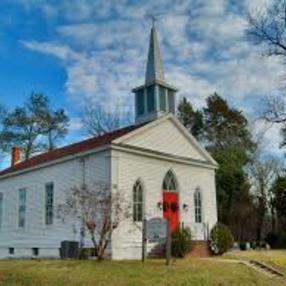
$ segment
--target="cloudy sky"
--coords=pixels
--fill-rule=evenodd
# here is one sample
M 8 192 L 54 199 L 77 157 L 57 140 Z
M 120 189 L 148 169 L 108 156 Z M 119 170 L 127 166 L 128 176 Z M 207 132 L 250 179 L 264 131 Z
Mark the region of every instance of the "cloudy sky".
M 71 131 L 68 140 L 75 140 L 85 135 L 81 132 L 78 112 L 83 104 L 89 100 L 102 103 L 109 108 L 116 105 L 132 108 L 133 102 L 132 88 L 143 83 L 151 21 L 150 14 L 156 14 L 159 20 L 158 29 L 167 81 L 180 89 L 178 97 L 187 96 L 196 107 L 202 107 L 207 96 L 216 91 L 229 101 L 234 106 L 244 111 L 252 121 L 258 116 L 265 96 L 275 93 L 280 86 L 284 75 L 283 64 L 276 58 L 262 57 L 260 48 L 252 46 L 245 40 L 246 15 L 250 12 L 263 7 L 265 0 L 169 0 L 119 1 L 99 0 L 1 0 L 0 5 L 0 102 L 11 108 L 17 104 L 21 104 L 32 91 L 45 92 L 51 99 L 54 106 L 66 108 L 72 118 Z M 267 148 L 275 153 L 280 153 L 278 128 L 270 128 L 265 139 Z

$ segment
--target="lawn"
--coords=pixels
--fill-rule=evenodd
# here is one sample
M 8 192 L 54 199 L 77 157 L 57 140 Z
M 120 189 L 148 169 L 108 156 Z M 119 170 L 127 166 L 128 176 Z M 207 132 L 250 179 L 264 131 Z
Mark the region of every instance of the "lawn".
M 165 285 L 195 286 L 199 285 L 206 286 L 210 285 L 215 286 L 222 286 L 227 285 L 240 286 L 263 285 L 267 286 L 276 285 L 284 285 L 280 282 L 266 277 L 241 264 L 225 262 L 219 262 L 214 259 L 206 260 L 205 259 L 192 259 L 178 260 L 173 262 L 171 266 L 166 266 L 164 260 L 149 260 L 143 265 L 138 261 L 106 261 L 102 262 L 92 261 L 71 261 L 49 260 L 36 261 L 28 260 L 18 260 L 0 261 L 0 286 L 12 286 L 16 285 L 27 286 L 45 286 L 49 285 L 56 286 L 64 285 L 75 286 L 89 285 L 96 286 L 134 286 L 146 285 L 150 286 Z
M 261 251 L 244 251 L 230 252 L 224 255 L 223 258 L 239 259 L 250 260 L 250 259 L 259 260 L 267 263 L 271 265 L 280 270 L 286 275 L 286 250 L 267 250 Z

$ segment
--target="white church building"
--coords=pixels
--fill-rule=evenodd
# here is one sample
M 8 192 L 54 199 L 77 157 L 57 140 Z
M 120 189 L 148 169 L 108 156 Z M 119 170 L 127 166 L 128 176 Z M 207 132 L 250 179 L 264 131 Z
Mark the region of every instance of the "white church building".
M 73 144 L 34 156 L 25 161 L 21 161 L 18 147 L 13 149 L 10 168 L 0 171 L 0 258 L 25 257 L 60 257 L 59 248 L 63 240 L 80 240 L 80 232 L 75 232 L 71 224 L 58 218 L 56 214 L 56 207 L 63 202 L 67 190 L 82 184 L 83 178 L 88 186 L 102 181 L 110 186 L 110 192 L 122 191 L 129 198 L 133 213 L 129 220 L 122 222 L 112 235 L 107 255 L 113 259 L 141 259 L 142 233 L 141 228 L 133 225 L 141 225 L 144 214 L 147 218 L 164 217 L 170 220 L 172 232 L 182 225 L 191 229 L 194 240 L 206 242 L 209 231 L 217 221 L 217 211 L 215 181 L 215 171 L 218 165 L 208 153 L 175 117 L 177 88 L 165 82 L 156 30 L 154 24 L 151 31 L 145 82 L 142 86 L 132 89 L 135 96 L 135 124 L 104 135 Z

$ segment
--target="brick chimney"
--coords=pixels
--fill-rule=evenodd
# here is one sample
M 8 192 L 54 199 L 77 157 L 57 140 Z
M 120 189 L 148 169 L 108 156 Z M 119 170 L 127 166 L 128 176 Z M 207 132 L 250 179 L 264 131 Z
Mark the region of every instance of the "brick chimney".
M 22 149 L 20 147 L 16 147 L 16 146 L 12 148 L 11 161 L 11 165 L 12 167 L 19 163 L 21 161 L 22 153 Z

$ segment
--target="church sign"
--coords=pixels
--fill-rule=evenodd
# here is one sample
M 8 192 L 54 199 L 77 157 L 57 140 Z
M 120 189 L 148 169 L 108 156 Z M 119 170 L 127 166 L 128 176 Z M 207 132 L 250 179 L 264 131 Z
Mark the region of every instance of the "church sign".
M 163 219 L 165 218 L 155 217 L 157 218 L 152 218 L 147 221 L 146 230 L 147 234 L 147 238 L 149 242 L 165 242 L 167 237 L 167 220 Z

